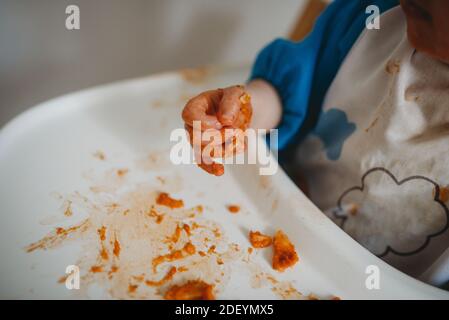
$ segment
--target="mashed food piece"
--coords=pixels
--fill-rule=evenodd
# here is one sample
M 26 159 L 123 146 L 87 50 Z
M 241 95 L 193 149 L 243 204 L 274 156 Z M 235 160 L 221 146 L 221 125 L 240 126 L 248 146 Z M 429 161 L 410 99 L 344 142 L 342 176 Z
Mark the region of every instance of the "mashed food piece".
M 213 291 L 213 285 L 210 285 L 200 280 L 196 280 L 194 281 L 189 281 L 183 285 L 179 286 L 177 285 L 172 286 L 166 293 L 164 298 L 168 300 L 214 300 L 215 298 Z
M 299 259 L 294 246 L 290 241 L 285 233 L 284 233 L 278 229 L 274 237 L 273 243 L 274 251 L 272 263 L 274 269 L 281 272 L 290 267 L 291 267 L 297 263 Z
M 263 234 L 258 231 L 250 231 L 249 235 L 249 239 L 251 244 L 254 248 L 262 248 L 269 247 L 272 243 L 272 238 L 269 236 Z
M 228 205 L 227 208 L 229 212 L 234 214 L 239 212 L 240 210 L 240 206 L 236 205 Z
M 182 208 L 184 205 L 183 200 L 179 200 L 171 198 L 169 194 L 164 192 L 163 192 L 159 194 L 156 200 L 156 204 L 166 206 L 172 209 L 178 208 Z

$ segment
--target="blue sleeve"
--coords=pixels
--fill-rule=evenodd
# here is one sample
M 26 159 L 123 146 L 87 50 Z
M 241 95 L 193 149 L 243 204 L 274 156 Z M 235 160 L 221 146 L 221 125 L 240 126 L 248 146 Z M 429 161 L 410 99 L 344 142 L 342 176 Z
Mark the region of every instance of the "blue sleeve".
M 399 0 L 335 0 L 322 14 L 318 19 L 313 30 L 307 38 L 297 43 L 281 39 L 275 40 L 262 50 L 254 63 L 250 79 L 261 78 L 271 83 L 276 89 L 281 99 L 283 106 L 283 113 L 281 122 L 278 128 L 278 148 L 282 149 L 296 141 L 312 127 L 318 116 L 325 95 L 345 57 L 365 27 L 365 23 L 368 16 L 365 12 L 367 5 L 377 5 L 382 13 L 399 4 Z

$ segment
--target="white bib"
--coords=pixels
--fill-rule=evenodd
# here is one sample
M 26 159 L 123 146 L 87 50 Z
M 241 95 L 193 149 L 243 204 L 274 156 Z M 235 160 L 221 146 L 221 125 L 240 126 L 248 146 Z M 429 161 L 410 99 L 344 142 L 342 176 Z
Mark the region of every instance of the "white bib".
M 298 149 L 298 160 L 300 168 L 307 181 L 311 199 L 351 236 L 372 252 L 406 273 L 416 277 L 430 268 L 449 246 L 448 218 L 449 214 L 449 78 L 449 66 L 414 50 L 407 39 L 405 18 L 400 7 L 395 7 L 380 16 L 380 30 L 365 30 L 351 49 L 327 93 L 317 127 Z

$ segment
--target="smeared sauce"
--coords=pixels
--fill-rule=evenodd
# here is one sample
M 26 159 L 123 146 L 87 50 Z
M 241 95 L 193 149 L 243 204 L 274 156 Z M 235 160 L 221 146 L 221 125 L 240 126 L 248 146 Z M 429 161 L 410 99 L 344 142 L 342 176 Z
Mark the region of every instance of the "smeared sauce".
M 156 281 L 150 280 L 146 280 L 145 283 L 146 285 L 151 286 L 161 286 L 168 282 L 168 281 L 172 280 L 177 271 L 177 268 L 175 267 L 171 267 L 166 275 L 160 280 Z
M 168 254 L 156 257 L 152 260 L 153 271 L 156 272 L 157 266 L 165 262 L 171 262 L 173 261 L 182 259 L 189 255 L 191 255 L 195 254 L 196 250 L 195 246 L 191 243 L 189 242 L 185 244 L 185 245 L 182 249 L 178 250 L 176 250 Z
M 448 202 L 449 198 L 449 187 L 445 186 L 439 186 L 439 200 L 444 203 Z M 435 198 L 436 190 L 437 189 L 434 189 L 433 191 L 433 195 Z
M 68 236 L 77 232 L 81 232 L 86 230 L 89 226 L 89 221 L 85 220 L 78 225 L 73 226 L 66 229 L 61 227 L 56 228 L 54 233 L 47 236 L 36 242 L 29 245 L 25 248 L 26 252 L 32 252 L 38 249 L 47 249 L 51 247 L 55 246 L 63 242 Z
M 168 193 L 162 192 L 162 194 L 161 192 L 156 200 L 156 203 L 160 205 L 166 206 L 172 209 L 178 208 L 182 208 L 184 205 L 183 200 L 179 200 L 171 198 Z
M 113 246 L 113 252 L 114 256 L 118 258 L 120 254 L 120 250 L 121 250 L 120 244 L 117 239 L 118 238 L 115 238 Z
M 118 299 L 137 298 L 153 299 L 163 297 L 171 299 L 212 299 L 223 290 L 230 278 L 234 262 L 248 263 L 243 257 L 248 257 L 246 250 L 242 251 L 237 244 L 230 242 L 221 226 L 204 216 L 210 209 L 199 204 L 190 208 L 184 208 L 183 199 L 174 199 L 166 192 L 162 192 L 155 187 L 161 185 L 160 180 L 164 180 L 164 188 L 170 190 L 171 181 L 166 177 L 155 179 L 155 183 L 147 183 L 131 186 L 126 179 L 117 179 L 117 170 L 108 170 L 107 182 L 115 185 L 98 184 L 105 186 L 86 195 L 75 192 L 68 196 L 59 198 L 66 204 L 74 205 L 81 214 L 87 214 L 88 218 L 72 226 L 58 226 L 46 236 L 25 248 L 30 253 L 38 249 L 45 250 L 59 247 L 71 240 L 81 241 L 83 251 L 76 262 L 83 275 L 83 286 L 77 293 L 81 296 L 90 296 L 87 289 L 94 283 L 104 288 L 109 297 Z M 294 290 L 283 284 L 287 289 L 278 289 L 279 284 L 268 281 L 274 292 L 280 296 Z M 67 278 L 63 277 L 55 280 L 63 284 Z M 67 206 L 60 206 L 61 210 L 65 210 Z
M 94 265 L 96 266 L 92 266 L 90 269 L 90 271 L 94 273 L 98 273 L 103 271 L 103 267 L 98 265 Z

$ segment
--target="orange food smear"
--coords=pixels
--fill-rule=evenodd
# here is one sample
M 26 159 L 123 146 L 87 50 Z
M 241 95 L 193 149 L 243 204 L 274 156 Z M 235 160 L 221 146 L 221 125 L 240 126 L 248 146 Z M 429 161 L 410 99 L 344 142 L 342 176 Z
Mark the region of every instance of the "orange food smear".
M 107 227 L 103 226 L 101 228 L 97 230 L 98 234 L 99 234 L 100 240 L 104 241 L 106 238 L 106 228 Z
M 239 212 L 240 211 L 240 207 L 237 205 L 230 205 L 227 207 L 229 212 L 234 214 Z
M 440 186 L 439 191 L 439 199 L 440 201 L 445 203 L 446 202 L 449 200 L 449 189 L 448 187 Z
M 191 234 L 190 226 L 188 224 L 184 224 L 183 227 L 184 231 L 186 232 L 187 236 L 190 236 Z
M 214 162 L 208 165 L 203 162 L 202 163 L 198 163 L 198 167 L 199 167 L 208 173 L 216 176 L 220 176 L 224 174 L 224 168 L 223 164 L 218 163 Z
M 128 169 L 118 169 L 117 171 L 117 175 L 121 177 L 127 174 L 129 171 Z
M 176 208 L 180 208 L 184 206 L 183 200 L 179 200 L 171 198 L 168 193 L 163 192 L 161 193 L 160 193 L 156 200 L 156 204 L 166 206 L 173 209 Z
M 37 249 L 45 249 L 66 238 L 67 236 L 76 231 L 85 231 L 89 225 L 89 220 L 85 220 L 79 224 L 69 228 L 65 229 L 61 227 L 57 227 L 54 235 L 48 235 L 36 242 L 31 244 L 25 248 L 26 252 L 29 253 L 34 251 Z
M 188 242 L 184 247 L 185 252 L 186 252 L 190 255 L 191 255 L 195 254 L 196 250 L 195 246 L 192 243 Z
M 139 275 L 141 276 L 132 276 L 133 279 L 139 282 L 142 282 L 144 279 L 144 275 Z
M 152 217 L 156 218 L 156 223 L 159 224 L 163 221 L 164 216 L 163 214 L 159 214 L 154 208 L 153 205 L 150 209 L 150 211 L 148 213 L 149 216 Z
M 164 298 L 168 300 L 214 300 L 215 298 L 213 291 L 213 285 L 210 285 L 204 282 L 199 280 L 189 281 L 183 285 L 179 286 L 177 285 L 172 286 L 165 294 Z
M 220 238 L 221 237 L 221 233 L 219 229 L 217 228 L 216 227 L 213 231 L 214 235 L 216 238 Z
M 65 283 L 66 279 L 67 281 L 68 276 L 66 275 L 67 276 L 63 276 L 59 278 L 57 282 L 60 283 Z
M 290 241 L 285 233 L 279 230 L 275 234 L 273 242 L 274 250 L 272 265 L 274 269 L 278 271 L 283 272 L 287 268 L 291 267 L 297 263 L 299 259 L 294 246 Z
M 120 269 L 117 266 L 113 265 L 108 273 L 109 278 L 111 279 L 113 274 L 115 273 Z
M 111 272 L 115 272 L 118 271 L 119 268 L 117 266 L 113 265 L 111 268 Z
M 101 266 L 92 266 L 90 270 L 90 271 L 94 273 L 98 273 L 103 271 L 103 267 Z
M 180 250 L 176 250 L 170 253 L 165 255 L 159 256 L 153 259 L 152 263 L 154 272 L 156 272 L 156 269 L 159 264 L 166 262 L 171 262 L 173 261 L 182 259 L 190 255 L 191 255 L 195 254 L 196 250 L 195 246 L 189 242 L 185 244 L 185 246 Z
M 208 253 L 210 254 L 215 253 L 216 246 L 214 245 L 213 245 L 208 249 Z
M 177 225 L 173 234 L 173 235 L 168 238 L 168 241 L 170 241 L 174 243 L 177 243 L 180 238 L 182 230 L 184 230 L 178 225 Z
M 180 272 L 185 272 L 189 270 L 188 268 L 184 266 L 179 266 L 181 267 L 178 267 L 177 271 Z
M 116 237 L 114 241 L 113 252 L 114 256 L 119 257 L 121 248 L 120 245 L 120 244 L 117 239 Z
M 176 273 L 177 272 L 177 268 L 175 267 L 171 267 L 168 272 L 162 279 L 158 281 L 146 280 L 145 283 L 146 285 L 151 286 L 160 286 L 173 279 L 173 277 Z
M 254 231 L 250 231 L 249 235 L 249 239 L 251 244 L 254 248 L 264 248 L 270 246 L 272 243 L 272 238 L 269 236 L 263 234 L 258 231 L 252 232 Z
M 109 256 L 107 250 L 103 247 L 101 251 L 100 250 L 100 255 L 104 260 L 108 260 Z
M 137 290 L 138 286 L 139 285 L 133 285 L 129 284 L 128 288 L 128 292 L 131 293 L 133 293 Z

